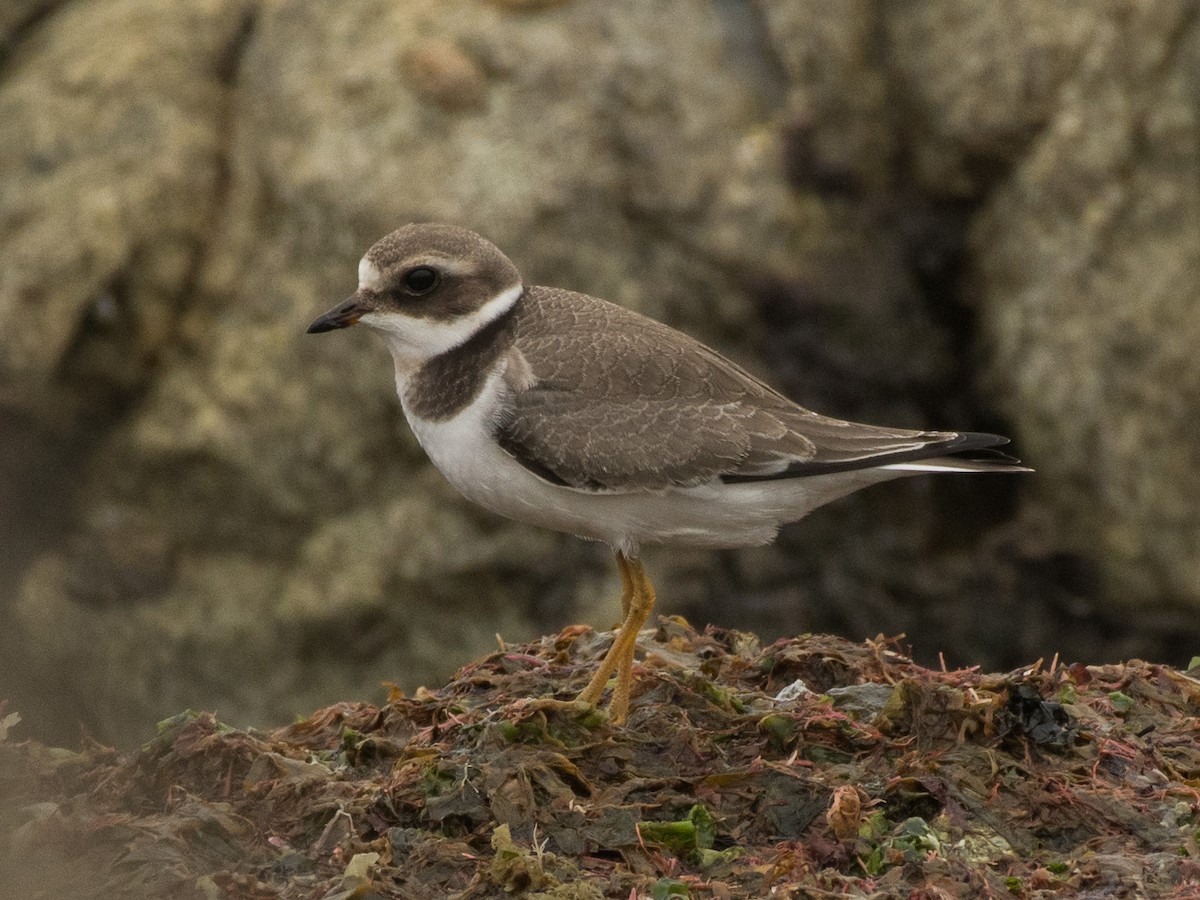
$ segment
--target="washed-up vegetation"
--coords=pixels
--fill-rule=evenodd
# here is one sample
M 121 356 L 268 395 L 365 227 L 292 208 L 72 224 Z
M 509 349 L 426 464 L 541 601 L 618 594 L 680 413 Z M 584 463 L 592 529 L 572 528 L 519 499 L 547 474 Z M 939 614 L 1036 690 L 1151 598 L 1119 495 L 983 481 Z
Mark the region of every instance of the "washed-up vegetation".
M 467 898 L 583 898 L 1196 896 L 1200 891 L 1200 677 L 1141 661 L 1105 666 L 1038 664 L 1006 674 L 925 669 L 901 655 L 894 641 L 857 643 L 809 635 L 763 646 L 750 634 L 712 629 L 700 634 L 679 619 L 665 619 L 644 635 L 629 726 L 611 727 L 603 713 L 573 700 L 610 637 L 579 627 L 525 646 L 506 647 L 466 667 L 441 689 L 392 694 L 384 704 L 340 703 L 274 732 L 240 731 L 208 713 L 185 712 L 161 724 L 158 735 L 130 755 L 95 745 L 74 753 L 20 740 L 18 716 L 0 709 L 1 895 L 26 897 Z

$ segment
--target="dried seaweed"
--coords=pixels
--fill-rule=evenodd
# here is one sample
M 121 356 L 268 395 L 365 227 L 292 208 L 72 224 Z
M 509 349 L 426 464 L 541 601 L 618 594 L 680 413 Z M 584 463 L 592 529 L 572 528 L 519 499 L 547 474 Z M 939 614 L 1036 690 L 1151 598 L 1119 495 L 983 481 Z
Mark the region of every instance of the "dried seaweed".
M 1006 674 L 924 670 L 883 640 L 861 644 L 810 635 L 761 647 L 751 635 L 713 629 L 699 634 L 677 618 L 644 635 L 630 724 L 615 729 L 602 713 L 572 700 L 610 638 L 580 627 L 473 662 L 441 689 L 406 697 L 395 691 L 383 705 L 343 702 L 271 733 L 230 728 L 208 713 L 186 712 L 161 724 L 159 734 L 131 755 L 93 746 L 75 754 L 19 740 L 19 721 L 9 712 L 0 739 L 0 839 L 10 851 L 0 865 L 0 895 L 99 897 L 399 898 L 804 897 L 826 895 L 943 897 L 1184 896 L 1200 894 L 1200 679 L 1140 660 L 1112 666 L 1032 667 Z

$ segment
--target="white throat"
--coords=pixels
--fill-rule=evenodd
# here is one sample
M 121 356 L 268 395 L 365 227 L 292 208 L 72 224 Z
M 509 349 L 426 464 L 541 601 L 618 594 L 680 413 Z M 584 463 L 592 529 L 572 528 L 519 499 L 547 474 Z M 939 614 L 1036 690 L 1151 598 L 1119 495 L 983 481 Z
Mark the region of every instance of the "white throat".
M 523 286 L 519 283 L 496 295 L 471 313 L 449 321 L 409 316 L 399 312 L 371 312 L 362 316 L 360 322 L 380 334 L 383 338 L 396 363 L 398 374 L 402 368 L 409 369 L 457 347 L 512 308 L 523 292 Z

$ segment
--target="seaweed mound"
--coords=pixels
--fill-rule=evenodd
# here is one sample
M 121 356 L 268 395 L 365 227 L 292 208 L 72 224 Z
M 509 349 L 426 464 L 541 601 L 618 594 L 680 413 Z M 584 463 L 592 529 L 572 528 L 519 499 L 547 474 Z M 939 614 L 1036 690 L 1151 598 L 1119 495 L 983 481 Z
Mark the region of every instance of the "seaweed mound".
M 186 712 L 161 724 L 158 736 L 131 755 L 94 745 L 78 753 L 13 740 L 14 714 L 0 715 L 0 876 L 1 896 L 261 898 L 691 898 L 851 896 L 1178 896 L 1200 890 L 1200 744 L 1197 740 L 1200 678 L 1141 661 L 1109 666 L 1038 664 L 1007 674 L 931 670 L 915 665 L 886 640 L 857 644 L 813 634 L 762 646 L 751 634 L 713 629 L 698 633 L 680 619 L 663 619 L 643 639 L 629 726 L 614 729 L 602 712 L 572 700 L 611 638 L 580 626 L 524 646 L 505 647 L 461 670 L 445 687 L 406 697 L 395 691 L 385 704 L 341 703 L 271 733 L 230 728 L 208 713 Z

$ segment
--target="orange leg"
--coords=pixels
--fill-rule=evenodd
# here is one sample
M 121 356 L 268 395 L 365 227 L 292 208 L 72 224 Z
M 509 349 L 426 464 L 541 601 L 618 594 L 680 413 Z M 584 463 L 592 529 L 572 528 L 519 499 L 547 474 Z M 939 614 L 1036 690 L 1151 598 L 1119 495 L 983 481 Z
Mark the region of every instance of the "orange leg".
M 632 564 L 622 553 L 616 552 L 616 558 L 622 581 L 621 607 L 622 611 L 622 624 L 629 615 L 633 595 L 636 589 L 636 580 L 632 570 Z
M 623 724 L 626 718 L 632 683 L 632 667 L 638 634 L 655 606 L 655 594 L 640 560 L 630 559 L 618 551 L 617 560 L 623 583 L 622 606 L 623 620 L 611 647 L 578 699 L 595 705 L 599 700 L 611 674 L 616 671 L 617 678 L 609 708 L 611 721 L 615 724 Z

